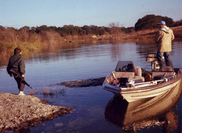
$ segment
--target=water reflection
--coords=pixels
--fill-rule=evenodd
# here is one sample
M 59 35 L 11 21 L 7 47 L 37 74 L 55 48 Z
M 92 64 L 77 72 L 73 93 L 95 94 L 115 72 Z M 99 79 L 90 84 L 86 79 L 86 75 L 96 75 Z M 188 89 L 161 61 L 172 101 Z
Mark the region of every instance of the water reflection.
M 123 51 L 123 47 L 122 45 L 118 44 L 86 44 L 80 44 L 82 45 L 76 44 L 78 45 L 68 45 L 59 50 L 55 51 L 51 51 L 44 53 L 46 52 L 41 53 L 33 54 L 31 58 L 32 61 L 41 61 L 45 60 L 46 61 L 50 61 L 64 59 L 70 59 L 83 58 L 87 58 L 103 56 L 111 57 L 113 59 L 111 60 L 116 60 L 116 59 L 121 57 Z M 126 44 L 124 47 L 126 48 L 127 46 Z
M 157 51 L 157 45 L 142 44 L 141 44 L 137 44 L 136 50 L 137 48 L 137 53 L 138 53 L 142 56 L 146 58 L 146 56 L 150 53 L 156 53 Z
M 58 45 L 58 48 L 54 49 L 45 49 L 39 53 L 28 53 L 22 56 L 27 60 L 31 60 L 31 62 L 38 61 L 54 61 L 62 59 L 73 59 L 80 58 L 97 57 L 101 56 L 102 57 L 106 57 L 111 59 L 111 61 L 122 60 L 126 59 L 125 60 L 129 59 L 134 60 L 138 60 L 146 58 L 147 54 L 152 53 L 156 53 L 157 51 L 157 46 L 154 44 L 137 44 L 130 42 L 129 43 L 119 44 L 76 44 Z M 182 60 L 182 42 L 174 42 L 172 46 L 171 56 L 176 56 L 180 56 L 179 60 L 183 61 Z M 3 58 L 1 59 L 0 60 L 0 66 L 7 65 L 8 58 Z
M 138 55 L 139 53 L 142 57 L 146 58 L 146 56 L 150 53 L 157 53 L 157 45 L 155 44 L 136 44 L 136 48 Z M 182 42 L 173 42 L 172 47 L 172 51 L 170 52 L 171 56 L 174 56 L 176 54 L 182 54 Z M 180 59 L 182 57 L 181 55 Z
M 181 94 L 182 90 L 182 83 L 181 83 L 176 86 L 170 91 L 166 93 L 159 96 L 157 96 L 153 98 L 143 99 L 133 102 L 129 103 L 124 100 L 120 97 L 116 95 L 110 100 L 106 107 L 105 112 L 105 118 L 110 122 L 121 127 L 125 131 L 132 131 L 136 132 L 138 130 L 146 131 L 154 133 L 156 129 L 152 128 L 156 126 L 159 127 L 163 127 L 161 128 L 157 128 L 157 130 L 161 130 L 158 132 L 163 132 L 170 133 L 177 132 L 177 130 L 181 130 L 181 128 L 178 129 L 178 115 L 174 113 L 174 106 L 178 100 Z M 180 120 L 179 124 L 181 124 Z

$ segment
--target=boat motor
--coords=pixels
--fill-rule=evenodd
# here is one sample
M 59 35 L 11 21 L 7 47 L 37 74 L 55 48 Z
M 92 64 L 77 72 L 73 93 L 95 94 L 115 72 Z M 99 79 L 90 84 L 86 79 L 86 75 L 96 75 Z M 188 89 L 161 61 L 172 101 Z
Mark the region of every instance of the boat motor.
M 148 54 L 146 58 L 146 59 L 147 62 L 151 62 L 152 70 L 153 71 L 159 71 L 160 67 L 157 57 L 157 55 L 155 54 Z

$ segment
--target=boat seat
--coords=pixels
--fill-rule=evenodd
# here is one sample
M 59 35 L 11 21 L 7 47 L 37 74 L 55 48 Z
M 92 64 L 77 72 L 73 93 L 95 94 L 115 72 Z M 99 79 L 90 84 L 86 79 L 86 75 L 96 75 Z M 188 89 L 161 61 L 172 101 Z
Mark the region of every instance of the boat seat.
M 123 78 L 128 78 L 128 81 L 132 80 L 135 75 L 135 73 L 133 72 L 119 72 L 113 71 L 113 73 L 114 73 L 116 78 L 118 79 Z
M 133 77 L 133 80 L 135 80 L 135 83 L 144 82 L 145 80 L 145 79 L 142 75 L 142 71 L 141 67 L 137 66 L 134 66 L 135 72 L 135 77 Z
M 143 76 L 135 76 L 132 80 L 136 81 L 134 82 L 137 83 L 144 82 L 145 80 Z
M 137 66 L 134 66 L 135 72 L 135 76 L 142 76 L 142 71 L 141 67 Z
M 116 78 L 118 79 L 123 78 L 128 78 L 128 82 L 132 81 L 130 80 L 135 80 L 136 83 L 140 82 L 144 82 L 145 80 L 143 76 L 142 77 L 142 72 L 140 67 L 136 68 L 139 70 L 136 70 L 137 72 L 136 71 L 137 75 L 135 75 L 135 72 L 119 72 L 113 71 L 113 73 L 114 73 Z

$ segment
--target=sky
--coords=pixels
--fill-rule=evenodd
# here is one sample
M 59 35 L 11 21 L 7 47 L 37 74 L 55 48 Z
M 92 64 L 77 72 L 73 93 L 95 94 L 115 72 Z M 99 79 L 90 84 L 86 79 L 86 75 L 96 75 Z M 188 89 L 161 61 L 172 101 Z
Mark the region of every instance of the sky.
M 9 27 L 20 28 L 25 26 L 34 27 L 43 25 L 61 27 L 65 25 L 83 26 L 86 25 L 107 26 L 111 23 L 118 23 L 119 26 L 130 27 L 134 26 L 138 19 L 143 17 L 148 14 L 152 14 L 157 15 L 166 16 L 171 18 L 175 21 L 182 19 L 182 0 L 0 0 L 0 25 L 5 27 Z

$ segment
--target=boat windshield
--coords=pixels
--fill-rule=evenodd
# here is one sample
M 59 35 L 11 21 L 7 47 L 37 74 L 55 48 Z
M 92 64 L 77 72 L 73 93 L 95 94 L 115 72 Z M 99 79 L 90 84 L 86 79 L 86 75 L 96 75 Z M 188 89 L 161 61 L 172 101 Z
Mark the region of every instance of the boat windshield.
M 118 63 L 115 70 L 117 72 L 134 72 L 134 65 L 132 61 L 118 61 Z

